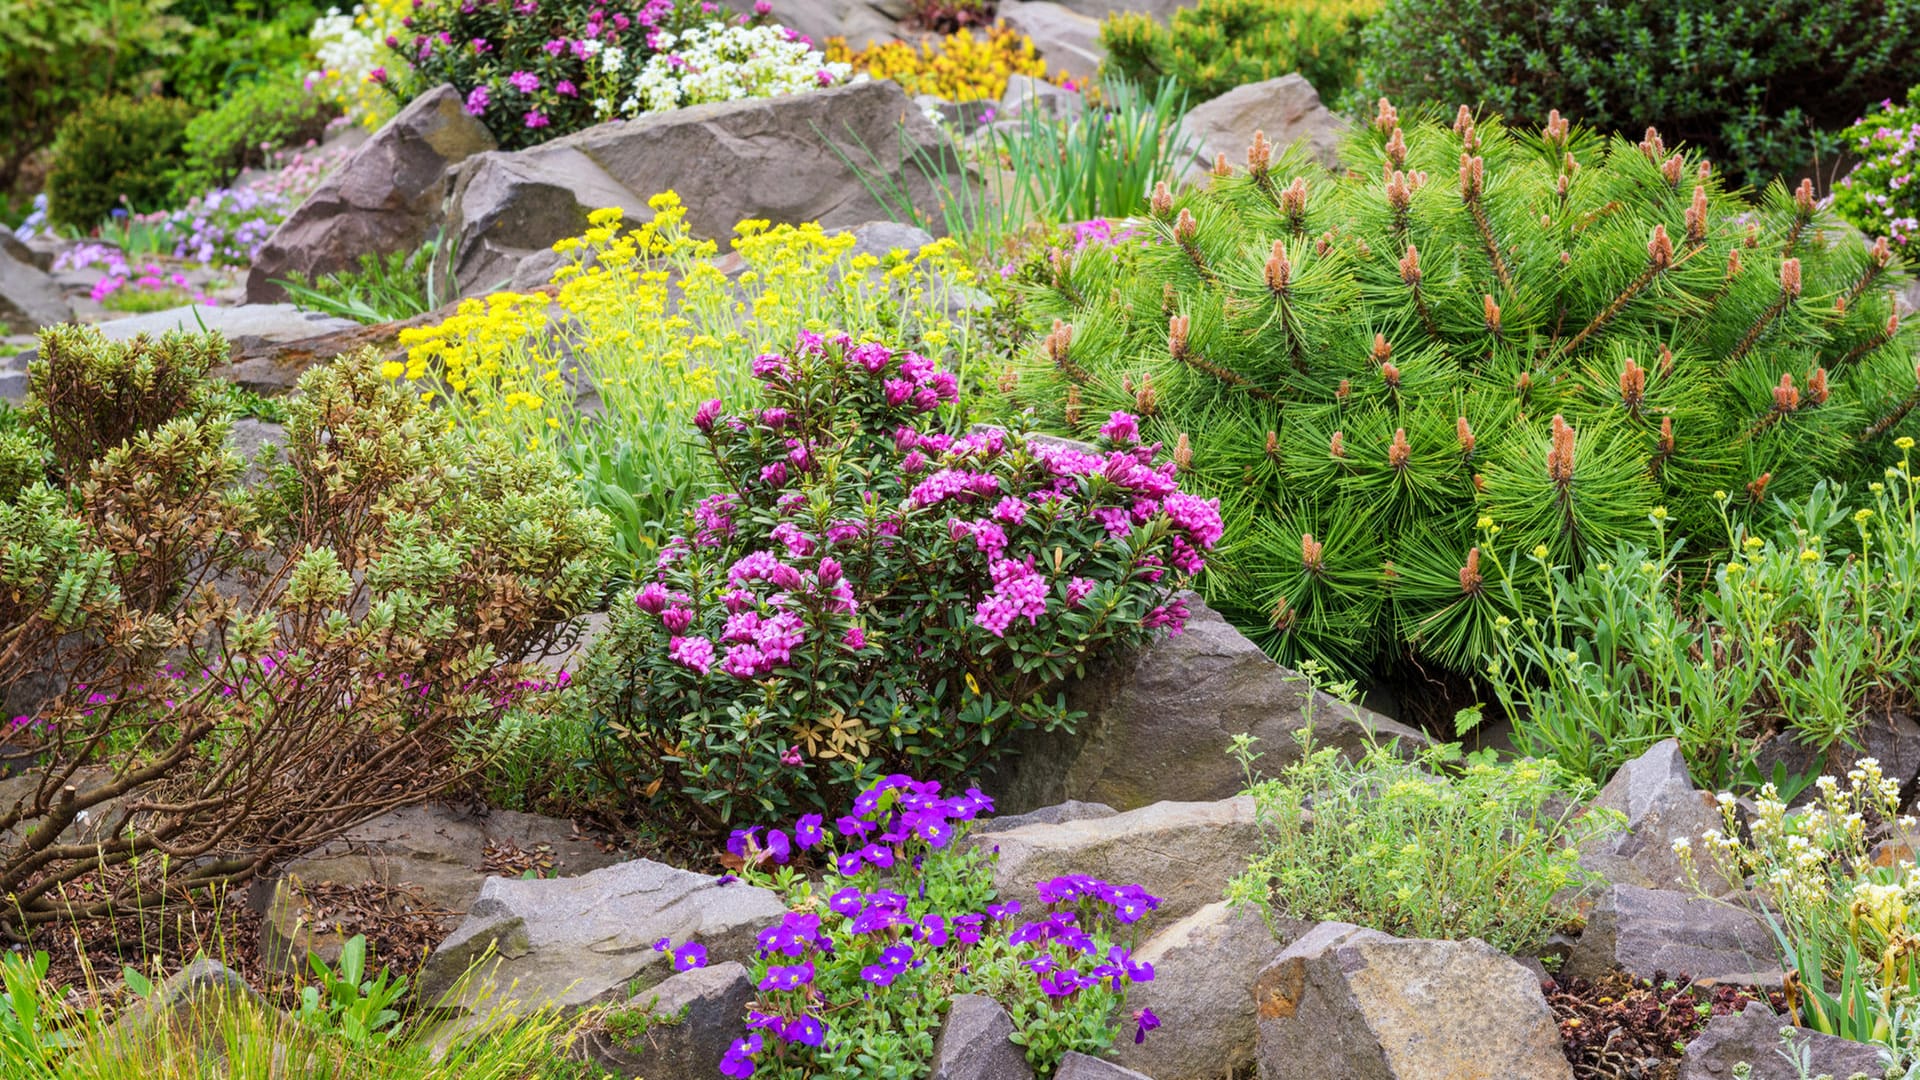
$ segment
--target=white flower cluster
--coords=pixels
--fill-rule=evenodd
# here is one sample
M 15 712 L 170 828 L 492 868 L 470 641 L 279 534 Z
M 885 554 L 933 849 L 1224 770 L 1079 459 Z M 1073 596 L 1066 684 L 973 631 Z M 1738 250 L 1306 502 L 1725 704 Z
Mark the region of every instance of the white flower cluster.
M 352 122 L 374 126 L 393 111 L 387 95 L 369 80 L 375 70 L 384 67 L 391 73 L 406 66 L 385 48 L 378 12 L 359 5 L 349 14 L 332 7 L 314 22 L 309 34 L 320 69 L 309 73 L 304 83 L 309 91 L 340 106 Z
M 715 23 L 676 35 L 662 32 L 654 42 L 658 51 L 647 60 L 631 82 L 631 94 L 618 103 L 618 114 L 632 116 L 710 102 L 778 96 L 818 89 L 854 80 L 851 64 L 830 61 L 802 41 L 791 40 L 788 30 L 778 26 L 745 27 L 729 23 Z M 603 69 L 616 70 L 611 56 L 602 55 Z

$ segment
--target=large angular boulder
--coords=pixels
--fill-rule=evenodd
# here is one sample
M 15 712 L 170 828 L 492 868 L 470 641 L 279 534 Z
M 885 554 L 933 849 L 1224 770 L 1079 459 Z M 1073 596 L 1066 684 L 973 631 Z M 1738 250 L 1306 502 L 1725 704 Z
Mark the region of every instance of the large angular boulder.
M 767 219 L 779 224 L 818 221 L 828 228 L 852 226 L 890 215 L 873 190 L 899 190 L 937 220 L 939 200 L 916 158 L 946 154 L 947 142 L 893 81 L 871 80 L 817 92 L 703 105 L 602 124 L 525 150 L 479 154 L 459 167 L 454 182 L 448 227 L 456 243 L 434 270 L 448 294 L 470 295 L 513 280 L 520 262 L 585 229 L 591 210 L 620 206 L 631 223 L 649 218 L 648 199 L 663 191 L 677 191 L 688 209 L 684 225 L 696 236 L 726 240 L 742 219 Z
M 1777 988 L 1782 985 L 1781 955 L 1773 935 L 1757 914 L 1728 901 L 1710 899 L 1682 892 L 1616 884 L 1602 893 L 1564 964 L 1567 975 L 1596 980 L 1618 969 L 1636 978 L 1653 978 L 1658 974 L 1690 976 L 1698 985 L 1749 985 Z
M 1675 840 L 1688 840 L 1699 853 L 1695 867 L 1702 876 L 1702 886 L 1717 894 L 1730 888 L 1713 868 L 1697 841 L 1704 832 L 1725 828 L 1714 795 L 1695 789 L 1677 741 L 1668 738 L 1620 768 L 1588 807 L 1614 816 L 1621 826 L 1591 835 L 1581 846 L 1579 865 L 1611 882 L 1655 889 L 1691 890 L 1684 864 L 1674 850 Z
M 1109 1052 L 1116 1062 L 1161 1080 L 1214 1080 L 1226 1074 L 1243 1075 L 1253 1065 L 1258 1031 L 1252 991 L 1261 972 L 1277 959 L 1291 941 L 1309 930 L 1313 924 L 1289 920 L 1271 928 L 1258 911 L 1217 901 L 1160 930 L 1133 954 L 1136 961 L 1153 964 L 1154 978 L 1129 989 L 1128 1009 L 1150 1008 L 1162 1025 L 1137 1042 L 1123 1036 Z
M 1235 735 L 1255 736 L 1264 769 L 1276 769 L 1299 758 L 1294 733 L 1311 723 L 1316 744 L 1358 753 L 1373 741 L 1399 740 L 1403 746 L 1426 745 L 1426 735 L 1371 712 L 1317 693 L 1309 706 L 1305 685 L 1193 595 L 1185 597 L 1191 615 L 1183 633 L 1114 660 L 1069 688 L 1069 706 L 1085 713 L 1073 733 L 1032 731 L 1016 736 L 988 785 L 1005 811 L 1014 812 L 1074 800 L 1098 802 L 1126 811 L 1164 800 L 1220 800 L 1244 788 L 1244 773 L 1228 752 Z
M 750 962 L 756 953 L 755 934 L 780 919 L 785 909 L 773 892 L 737 881 L 685 871 L 647 860 L 634 860 L 568 879 L 487 878 L 465 921 L 427 959 L 418 979 L 423 999 L 458 1008 L 513 987 L 511 997 L 525 1008 L 582 1006 L 653 987 L 674 973 L 670 954 L 653 946 L 664 937 L 676 946 L 690 939 L 704 945 L 711 963 Z M 458 984 L 460 994 L 446 997 Z
M 1481 941 L 1408 940 L 1342 923 L 1321 923 L 1292 944 L 1260 976 L 1253 992 L 1258 1018 L 1258 1070 L 1264 1080 L 1572 1080 L 1555 1022 L 1535 974 Z
M 997 12 L 999 18 L 1011 29 L 1028 37 L 1051 71 L 1065 71 L 1082 81 L 1095 74 L 1106 57 L 1106 50 L 1099 40 L 1099 20 L 1049 0 L 1004 0 Z
M 617 1016 L 611 1016 L 584 1039 L 585 1056 L 615 1075 L 636 1080 L 708 1080 L 715 1075 L 715 1067 L 734 1040 L 741 1036 L 747 1008 L 756 993 L 747 968 L 739 962 L 725 962 L 676 974 L 616 1008 Z
M 1137 884 L 1162 901 L 1150 925 L 1162 927 L 1220 899 L 1227 882 L 1243 871 L 1258 847 L 1259 835 L 1252 798 L 1241 797 L 1210 803 L 1161 803 L 1109 817 L 1032 825 L 969 839 L 974 845 L 998 850 L 993 879 L 1002 900 L 1018 900 L 1032 912 L 1038 903 L 1037 885 L 1058 876 L 1084 874 L 1118 885 Z
M 57 283 L 42 269 L 6 251 L 0 251 L 0 334 L 30 334 L 44 327 L 71 320 L 74 312 Z
M 1190 109 L 1182 123 L 1183 133 L 1190 138 L 1196 155 L 1189 176 L 1199 176 L 1213 167 L 1217 157 L 1224 154 L 1228 163 L 1237 169 L 1246 168 L 1246 152 L 1256 132 L 1262 132 L 1277 152 L 1303 140 L 1314 157 L 1330 169 L 1336 167 L 1339 146 L 1348 122 L 1324 106 L 1317 90 L 1301 74 L 1293 73 L 1273 79 L 1243 85 Z
M 1751 1065 L 1751 1080 L 1801 1080 L 1806 1076 L 1828 1076 L 1841 1080 L 1860 1075 L 1875 1078 L 1883 1076 L 1885 1051 L 1876 1046 L 1796 1028 L 1761 1002 L 1751 1002 L 1743 1012 L 1716 1017 L 1686 1047 L 1679 1067 L 1678 1080 L 1732 1080 L 1736 1064 Z M 1792 1030 L 1793 1053 L 1805 1053 L 1811 1070 L 1804 1073 L 1779 1053 L 1787 1047 L 1782 1037 L 1783 1028 Z
M 294 272 L 317 276 L 352 268 L 363 254 L 382 255 L 419 248 L 440 223 L 448 167 L 497 145 L 483 123 L 466 113 L 460 93 L 444 84 L 416 98 L 353 152 L 276 230 L 259 252 L 248 275 L 246 299 L 256 303 L 283 300 L 286 292 L 274 282 Z
M 986 996 L 969 994 L 953 996 L 945 1021 L 935 1044 L 927 1080 L 1032 1080 L 1033 1072 L 1019 1046 L 1010 1041 L 1014 1028 L 1011 1018 L 997 1002 Z

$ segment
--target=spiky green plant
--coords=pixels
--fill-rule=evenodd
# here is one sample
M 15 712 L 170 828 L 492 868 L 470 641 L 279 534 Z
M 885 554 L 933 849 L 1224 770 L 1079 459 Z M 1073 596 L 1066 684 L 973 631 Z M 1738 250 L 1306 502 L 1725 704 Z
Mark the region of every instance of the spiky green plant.
M 1483 650 L 1496 619 L 1514 614 L 1489 586 L 1510 555 L 1538 550 L 1572 567 L 1626 539 L 1647 536 L 1656 506 L 1696 536 L 1723 535 L 1719 514 L 1766 515 L 1775 495 L 1800 496 L 1819 479 L 1878 471 L 1884 442 L 1920 423 L 1914 342 L 1891 308 L 1902 271 L 1884 243 L 1871 247 L 1817 208 L 1810 188 L 1773 187 L 1753 201 L 1727 188 L 1710 163 L 1647 138 L 1604 140 L 1554 115 L 1535 133 L 1461 111 L 1455 122 L 1401 122 L 1387 102 L 1349 139 L 1336 177 L 1296 149 L 1279 155 L 1257 134 L 1244 170 L 1220 162 L 1205 190 L 1156 194 L 1140 241 L 1057 252 L 1028 271 L 1033 311 L 1053 332 L 1000 380 L 1009 401 L 1062 432 L 1086 435 L 1114 408 L 1138 412 L 1200 488 L 1222 499 L 1229 531 L 1209 596 L 1284 659 L 1314 657 L 1349 672 L 1400 644 L 1442 665 L 1464 666 Z

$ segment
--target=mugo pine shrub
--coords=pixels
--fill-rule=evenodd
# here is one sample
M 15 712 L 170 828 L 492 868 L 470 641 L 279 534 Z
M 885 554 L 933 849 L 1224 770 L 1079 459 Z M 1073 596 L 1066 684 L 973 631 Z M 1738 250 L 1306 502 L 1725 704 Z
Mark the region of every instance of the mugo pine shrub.
M 655 797 L 654 807 L 715 831 L 747 814 L 821 808 L 832 788 L 842 793 L 896 768 L 962 775 L 988 759 L 1015 730 L 1074 722 L 1057 692 L 1062 681 L 1108 650 L 1143 642 L 1161 628 L 1180 630 L 1186 610 L 1176 597 L 1221 532 L 1216 504 L 1179 491 L 1170 462 L 1156 467 L 1130 416 L 1111 417 L 1099 451 L 985 429 L 957 437 L 940 428 L 957 381 L 918 353 L 805 332 L 787 354 L 763 354 L 753 366 L 762 385 L 753 409 L 725 415 L 718 399 L 702 406 L 695 420 L 725 486 L 696 507 L 689 529 L 662 550 L 657 574 L 618 608 L 611 630 L 582 670 L 590 719 L 610 738 L 606 766 L 622 787 Z
M 1868 248 L 1816 208 L 1810 189 L 1771 188 L 1755 207 L 1730 196 L 1710 164 L 1646 139 L 1602 141 L 1554 116 L 1537 135 L 1470 117 L 1404 130 L 1386 102 L 1342 154 L 1352 171 L 1334 178 L 1297 152 L 1277 158 L 1258 136 L 1241 171 L 1221 160 L 1208 190 L 1155 197 L 1143 239 L 1060 253 L 1027 269 L 1036 314 L 1057 320 L 1041 346 L 1000 380 L 1012 400 L 1058 432 L 1088 432 L 1113 407 L 1135 410 L 1152 436 L 1170 442 L 1187 484 L 1224 502 L 1226 573 L 1208 575 L 1210 595 L 1283 658 L 1315 657 L 1350 672 L 1399 640 L 1440 663 L 1459 666 L 1481 653 L 1500 608 L 1487 584 L 1501 570 L 1481 545 L 1497 530 L 1502 548 L 1577 566 L 1650 529 L 1652 507 L 1666 505 L 1688 536 L 1723 535 L 1716 491 L 1732 492 L 1735 515 L 1766 515 L 1776 494 L 1795 499 L 1826 475 L 1843 479 L 1879 462 L 1920 401 L 1912 339 L 1892 311 L 1900 267 L 1885 243 Z
M 1194 103 L 1214 98 L 1239 86 L 1299 71 L 1331 103 L 1355 87 L 1362 59 L 1361 30 L 1380 7 L 1378 0 L 1202 0 L 1172 12 L 1164 24 L 1144 12 L 1121 12 L 1109 16 L 1100 26 L 1100 40 L 1109 52 L 1104 68 L 1145 87 L 1170 78 L 1186 90 Z

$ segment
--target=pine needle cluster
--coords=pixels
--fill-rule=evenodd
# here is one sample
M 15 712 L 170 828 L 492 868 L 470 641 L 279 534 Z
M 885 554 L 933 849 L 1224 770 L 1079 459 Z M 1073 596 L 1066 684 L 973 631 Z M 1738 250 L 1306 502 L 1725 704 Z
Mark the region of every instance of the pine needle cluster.
M 1115 408 L 1140 414 L 1145 431 L 1171 445 L 1190 485 L 1223 500 L 1228 542 L 1209 583 L 1210 599 L 1285 661 L 1311 657 L 1351 672 L 1403 644 L 1430 661 L 1462 668 L 1482 651 L 1511 594 L 1492 586 L 1511 559 L 1535 552 L 1577 568 L 1626 541 L 1652 538 L 1652 514 L 1693 538 L 1727 535 L 1724 517 L 1759 520 L 1821 479 L 1877 474 L 1895 437 L 1920 427 L 1915 341 L 1892 307 L 1904 271 L 1883 241 L 1871 246 L 1816 205 L 1811 188 L 1732 191 L 1712 164 L 1648 131 L 1642 141 L 1600 137 L 1555 115 L 1531 132 L 1469 114 L 1403 123 L 1386 100 L 1344 147 L 1345 173 L 1330 174 L 1297 148 L 1279 154 L 1257 133 L 1242 168 L 1220 159 L 1208 184 L 1178 195 L 1159 189 L 1138 240 L 1057 253 L 1032 275 L 1031 309 L 1051 332 L 999 380 L 1011 403 L 1063 433 L 1087 436 Z

